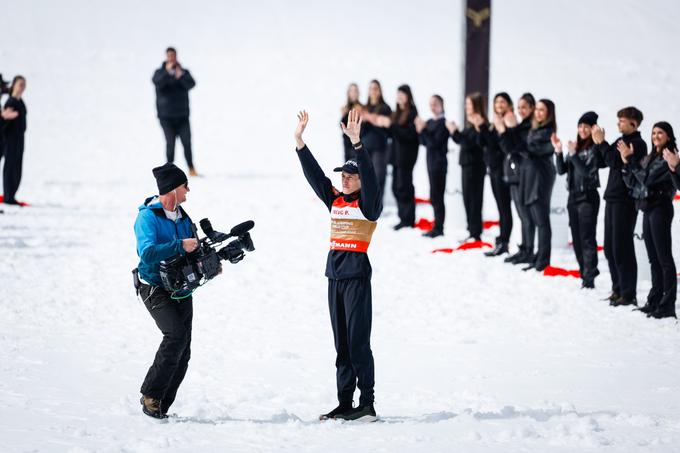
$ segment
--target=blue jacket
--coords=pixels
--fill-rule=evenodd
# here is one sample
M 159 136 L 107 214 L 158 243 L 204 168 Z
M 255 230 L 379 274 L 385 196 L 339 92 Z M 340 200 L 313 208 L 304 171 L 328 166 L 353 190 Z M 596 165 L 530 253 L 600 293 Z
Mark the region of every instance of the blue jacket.
M 138 268 L 140 277 L 150 284 L 158 286 L 162 284 L 159 271 L 160 262 L 177 255 L 185 253 L 182 244 L 182 240 L 193 236 L 191 227 L 192 223 L 190 218 L 180 206 L 179 210 L 183 216 L 179 220 L 173 221 L 167 218 L 160 202 L 148 204 L 154 197 L 148 197 L 140 208 L 134 226 L 134 230 L 137 242 L 137 253 L 140 258 Z

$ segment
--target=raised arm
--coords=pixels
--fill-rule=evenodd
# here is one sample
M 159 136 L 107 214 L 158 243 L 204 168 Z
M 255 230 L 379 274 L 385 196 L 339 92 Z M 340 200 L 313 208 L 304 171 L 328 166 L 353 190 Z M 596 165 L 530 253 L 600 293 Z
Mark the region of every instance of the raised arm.
M 309 117 L 307 111 L 302 111 L 298 113 L 298 124 L 295 132 L 296 150 L 303 169 L 303 172 L 308 182 L 316 194 L 324 203 L 330 211 L 334 199 L 340 194 L 332 185 L 331 181 L 326 176 L 316 160 L 302 139 L 302 135 L 308 123 Z

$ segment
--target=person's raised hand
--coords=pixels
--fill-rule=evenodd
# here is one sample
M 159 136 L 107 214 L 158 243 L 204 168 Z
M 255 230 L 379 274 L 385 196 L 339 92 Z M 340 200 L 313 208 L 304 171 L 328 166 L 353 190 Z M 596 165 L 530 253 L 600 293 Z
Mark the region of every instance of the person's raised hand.
M 421 118 L 418 115 L 414 120 L 414 124 L 416 128 L 417 133 L 419 133 L 419 134 L 424 130 L 426 126 L 426 122 Z
M 680 157 L 677 150 L 671 150 L 666 147 L 663 151 L 663 158 L 667 163 L 671 171 L 675 172 L 678 165 L 680 165 Z
M 558 136 L 553 132 L 550 138 L 551 142 L 552 146 L 553 144 L 554 152 L 557 154 L 562 154 L 563 150 L 562 149 L 562 143 Z
M 362 119 L 358 111 L 352 108 L 348 114 L 347 125 L 345 126 L 341 121 L 341 127 L 343 131 L 348 137 L 353 145 L 359 143 L 360 139 L 360 131 L 361 127 Z
M 306 146 L 302 138 L 302 135 L 307 125 L 309 120 L 309 116 L 307 112 L 303 110 L 297 114 L 298 119 L 298 123 L 294 134 L 295 139 L 296 141 L 298 151 Z
M 617 144 L 617 150 L 619 151 L 621 158 L 624 163 L 628 163 L 628 157 L 629 157 L 634 154 L 634 148 L 633 144 L 627 145 L 623 140 L 619 140 Z
M 592 126 L 591 132 L 592 138 L 594 143 L 599 145 L 600 144 L 604 141 L 605 137 L 605 130 L 598 125 L 597 124 Z
M 568 146 L 569 154 L 571 155 L 575 155 L 576 153 L 576 147 L 577 143 L 574 141 L 570 140 L 569 142 L 568 140 Z
M 194 251 L 198 248 L 198 240 L 195 238 L 188 238 L 182 240 L 182 246 L 185 252 L 190 253 Z
M 19 112 L 10 107 L 6 107 L 8 108 L 3 109 L 0 115 L 3 119 L 8 120 L 13 120 L 17 118 L 19 114 Z
M 458 128 L 457 124 L 453 121 L 447 121 L 446 120 L 445 125 L 450 134 L 452 134 L 458 130 Z
M 516 127 L 517 125 L 517 119 L 514 113 L 510 110 L 503 116 L 503 120 L 506 127 L 511 128 Z

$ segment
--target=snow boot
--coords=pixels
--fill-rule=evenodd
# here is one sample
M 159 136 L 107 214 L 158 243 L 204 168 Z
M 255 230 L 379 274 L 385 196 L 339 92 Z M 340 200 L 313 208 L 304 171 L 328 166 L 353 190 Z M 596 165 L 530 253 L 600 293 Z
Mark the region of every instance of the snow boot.
M 145 396 L 140 397 L 140 402 L 142 406 L 143 413 L 148 416 L 153 418 L 160 419 L 164 419 L 169 417 L 161 410 L 161 404 L 160 400 Z
M 327 413 L 319 416 L 319 420 L 323 421 L 333 419 L 339 418 L 340 415 L 350 413 L 353 409 L 351 401 L 347 403 L 340 403 L 339 406 Z
M 334 418 L 348 421 L 371 422 L 375 422 L 378 418 L 375 411 L 373 403 L 363 405 L 353 409 L 346 413 L 340 414 Z

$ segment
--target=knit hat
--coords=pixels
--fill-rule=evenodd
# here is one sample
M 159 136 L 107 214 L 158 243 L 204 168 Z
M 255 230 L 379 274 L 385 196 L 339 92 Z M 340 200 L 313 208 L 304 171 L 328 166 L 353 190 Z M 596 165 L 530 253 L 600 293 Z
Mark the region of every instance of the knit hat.
M 334 172 L 345 172 L 351 174 L 359 174 L 358 165 L 356 161 L 357 160 L 350 159 L 345 162 L 343 166 L 334 168 Z
M 152 172 L 157 182 L 158 189 L 160 195 L 166 194 L 180 186 L 188 182 L 186 174 L 180 169 L 172 163 L 169 162 L 159 167 L 153 168 Z
M 586 124 L 590 126 L 597 124 L 598 114 L 592 111 L 587 111 L 589 112 L 584 113 L 579 119 L 577 124 Z

